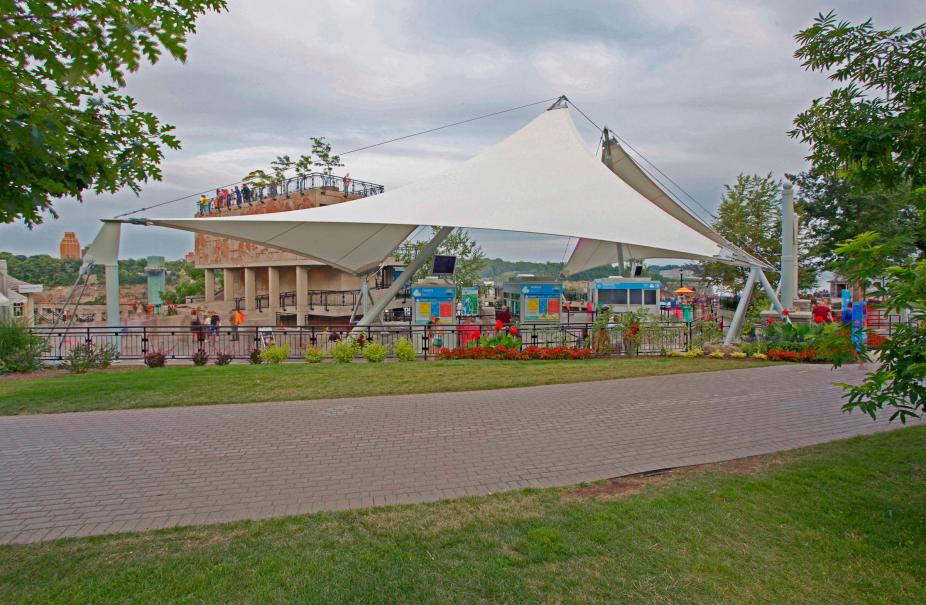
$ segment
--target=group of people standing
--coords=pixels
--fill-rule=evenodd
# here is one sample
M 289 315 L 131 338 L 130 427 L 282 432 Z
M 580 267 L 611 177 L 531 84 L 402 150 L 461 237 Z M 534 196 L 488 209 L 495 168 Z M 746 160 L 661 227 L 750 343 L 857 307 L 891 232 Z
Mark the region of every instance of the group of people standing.
M 237 184 L 232 190 L 225 188 L 217 189 L 215 197 L 207 198 L 204 194 L 199 197 L 199 213 L 202 215 L 215 211 L 219 211 L 232 208 L 233 203 L 240 209 L 244 203 L 251 204 L 253 201 L 253 191 L 246 182 L 239 187 Z
M 191 313 L 192 318 L 190 324 L 191 332 L 196 340 L 201 344 L 208 338 L 210 342 L 214 342 L 220 331 L 221 323 L 221 318 L 218 312 L 212 311 L 201 312 L 194 309 Z M 233 309 L 230 313 L 229 318 L 231 329 L 231 340 L 235 341 L 239 340 L 239 328 L 245 323 L 245 317 L 243 312 L 238 309 Z

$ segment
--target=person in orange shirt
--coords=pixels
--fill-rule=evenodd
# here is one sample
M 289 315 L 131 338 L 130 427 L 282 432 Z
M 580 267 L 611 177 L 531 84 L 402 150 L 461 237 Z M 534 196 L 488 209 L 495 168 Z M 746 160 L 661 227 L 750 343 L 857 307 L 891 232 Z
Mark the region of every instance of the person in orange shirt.
M 232 333 L 231 338 L 232 341 L 239 341 L 239 327 L 244 324 L 245 318 L 243 312 L 236 308 L 232 310 L 230 317 L 231 329 Z

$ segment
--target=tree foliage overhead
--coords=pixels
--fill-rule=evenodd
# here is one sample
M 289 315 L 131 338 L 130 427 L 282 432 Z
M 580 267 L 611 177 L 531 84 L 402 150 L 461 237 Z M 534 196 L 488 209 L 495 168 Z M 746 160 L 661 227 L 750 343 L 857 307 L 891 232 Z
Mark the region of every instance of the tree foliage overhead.
M 450 280 L 456 286 L 475 286 L 481 283 L 480 274 L 487 262 L 482 249 L 465 229 L 455 229 L 444 241 L 439 248 L 437 254 L 442 255 L 451 255 L 457 257 L 454 273 Z M 395 256 L 398 261 L 407 264 L 418 255 L 430 239 L 434 237 L 440 227 L 430 227 L 431 231 L 427 239 L 408 243 L 398 250 Z M 422 267 L 412 278 L 413 282 L 425 278 L 430 274 L 432 259 L 428 259 Z
M 834 12 L 816 18 L 812 26 L 799 32 L 795 37 L 800 46 L 795 54 L 807 71 L 828 71 L 830 79 L 841 84 L 825 98 L 814 100 L 809 108 L 794 118 L 795 128 L 789 134 L 811 146 L 810 160 L 818 171 L 847 181 L 865 189 L 880 186 L 889 190 L 905 184 L 915 188 L 926 186 L 926 38 L 926 23 L 904 32 L 899 28 L 876 30 L 870 20 L 858 25 L 838 20 Z
M 0 183 L 5 193 L 0 199 L 0 223 L 21 219 L 29 225 L 42 222 L 42 211 L 53 211 L 54 200 L 69 197 L 80 199 L 85 191 L 114 192 L 126 186 L 137 193 L 145 181 L 162 177 L 158 165 L 163 157 L 163 147 L 177 149 L 180 145 L 171 125 L 162 124 L 154 114 L 140 110 L 133 98 L 120 93 L 127 74 L 136 71 L 143 62 L 156 63 L 164 52 L 181 61 L 186 59 L 185 41 L 195 30 L 196 17 L 206 12 L 225 9 L 226 0 L 0 0 Z

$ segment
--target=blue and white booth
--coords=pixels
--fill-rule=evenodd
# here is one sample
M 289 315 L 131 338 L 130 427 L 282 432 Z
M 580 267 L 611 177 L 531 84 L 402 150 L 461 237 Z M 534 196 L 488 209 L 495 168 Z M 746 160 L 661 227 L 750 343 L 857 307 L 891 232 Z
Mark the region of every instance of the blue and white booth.
M 644 309 L 649 313 L 659 316 L 660 307 L 660 282 L 645 278 L 625 278 L 620 276 L 596 279 L 593 284 L 592 293 L 592 301 L 596 310 L 606 306 L 613 312 L 629 312 Z
M 552 278 L 538 277 L 530 275 L 519 275 L 504 284 L 502 288 L 503 303 L 508 306 L 513 316 L 517 317 L 520 323 L 536 323 L 559 322 L 562 305 L 563 283 Z

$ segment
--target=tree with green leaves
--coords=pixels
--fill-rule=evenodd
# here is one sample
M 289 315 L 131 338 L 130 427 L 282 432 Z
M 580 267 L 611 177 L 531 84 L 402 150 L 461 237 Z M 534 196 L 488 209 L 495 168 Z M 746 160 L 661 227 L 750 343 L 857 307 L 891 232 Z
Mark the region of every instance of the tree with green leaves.
M 487 263 L 486 257 L 477 242 L 463 229 L 455 229 L 444 241 L 438 249 L 437 255 L 449 255 L 457 257 L 454 273 L 451 280 L 456 287 L 469 286 L 476 286 L 481 284 L 481 272 Z M 431 233 L 427 239 L 408 243 L 400 248 L 396 255 L 396 260 L 402 263 L 408 264 L 418 255 L 430 239 L 435 236 L 440 227 L 431 227 Z M 422 268 L 413 276 L 412 280 L 417 281 L 425 278 L 430 274 L 432 259 L 428 259 Z
M 905 32 L 898 28 L 877 31 L 870 20 L 858 25 L 838 20 L 834 12 L 817 16 L 812 26 L 799 32 L 795 37 L 799 47 L 795 54 L 807 71 L 827 71 L 831 80 L 841 84 L 826 97 L 814 100 L 810 107 L 796 117 L 790 135 L 810 145 L 811 152 L 808 158 L 819 172 L 847 180 L 850 184 L 867 189 L 877 186 L 890 190 L 906 185 L 914 189 L 926 186 L 926 67 L 926 23 Z
M 831 270 L 836 259 L 836 248 L 842 243 L 867 231 L 876 231 L 893 243 L 892 248 L 898 256 L 892 261 L 901 261 L 915 251 L 926 252 L 926 232 L 923 228 L 915 200 L 908 187 L 902 186 L 893 191 L 878 187 L 866 191 L 855 189 L 844 179 L 823 174 L 814 168 L 788 177 L 797 187 L 796 208 L 802 220 L 802 233 L 807 244 L 806 263 L 817 270 Z
M 723 236 L 757 258 L 773 261 L 781 254 L 780 235 L 780 199 L 781 183 L 770 174 L 765 176 L 740 174 L 732 186 L 726 185 L 713 227 Z M 742 291 L 749 270 L 722 263 L 710 262 L 703 265 L 703 278 L 732 292 Z
M 331 144 L 327 142 L 325 137 L 312 137 L 312 153 L 315 157 L 315 165 L 320 168 L 326 175 L 331 176 L 334 168 L 343 166 L 340 155 L 333 154 Z
M 922 241 L 926 222 L 926 82 L 926 23 L 904 33 L 898 28 L 877 31 L 870 20 L 860 25 L 837 20 L 833 13 L 818 16 L 813 25 L 795 35 L 800 45 L 794 56 L 804 60 L 804 69 L 830 72 L 830 79 L 844 84 L 797 116 L 791 134 L 810 145 L 814 170 L 828 178 L 844 180 L 854 193 L 880 191 L 902 196 L 907 190 L 918 220 L 911 240 Z M 923 415 L 926 396 L 926 255 L 921 247 L 907 252 L 898 248 L 903 239 L 865 231 L 837 248 L 836 269 L 867 294 L 873 287 L 877 305 L 887 311 L 907 315 L 909 320 L 877 346 L 878 364 L 861 385 L 843 385 L 848 401 L 844 409 L 860 409 L 873 416 L 883 407 L 894 407 L 892 419 Z
M 0 185 L 5 193 L 0 199 L 0 223 L 21 219 L 28 225 L 41 223 L 43 210 L 57 216 L 52 205 L 61 198 L 81 198 L 88 189 L 97 193 L 115 192 L 126 186 L 137 193 L 148 179 L 159 180 L 163 148 L 177 149 L 181 146 L 170 125 L 161 123 L 154 114 L 140 110 L 134 99 L 121 93 L 127 73 L 135 72 L 143 62 L 156 63 L 164 52 L 180 61 L 186 60 L 186 39 L 194 32 L 197 17 L 207 12 L 225 10 L 226 0 L 56 0 L 46 2 L 0 1 L 0 89 L 4 101 L 0 105 Z

